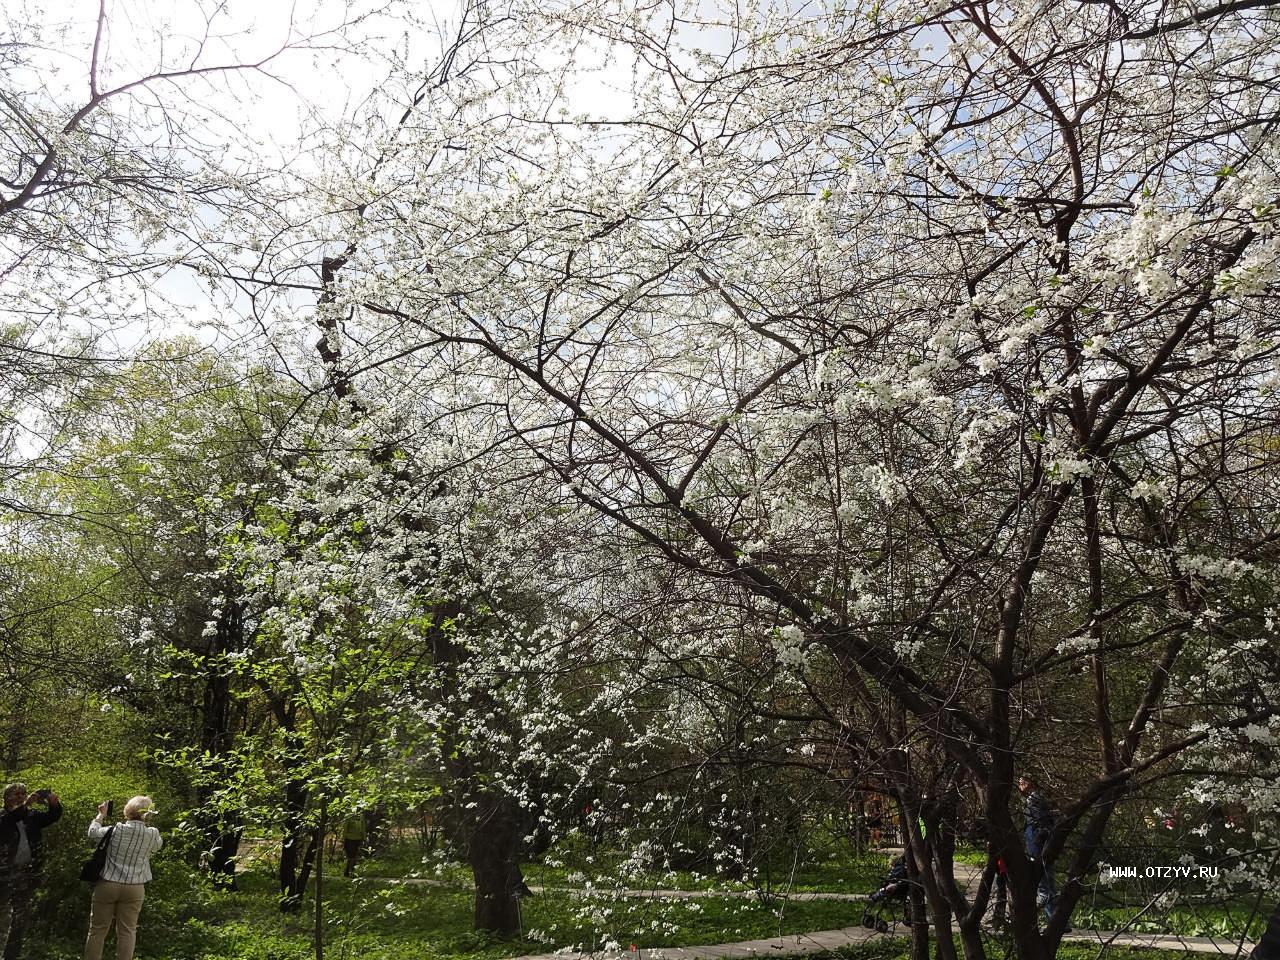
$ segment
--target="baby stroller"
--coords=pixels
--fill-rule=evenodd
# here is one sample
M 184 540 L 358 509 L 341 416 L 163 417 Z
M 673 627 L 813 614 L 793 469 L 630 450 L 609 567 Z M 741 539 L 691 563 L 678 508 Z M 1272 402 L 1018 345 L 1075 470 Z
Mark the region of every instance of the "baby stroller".
M 909 900 L 911 885 L 906 864 L 905 855 L 900 855 L 892 862 L 890 870 L 880 888 L 870 895 L 863 913 L 862 926 L 887 934 L 890 928 L 890 923 L 909 922 L 910 905 Z

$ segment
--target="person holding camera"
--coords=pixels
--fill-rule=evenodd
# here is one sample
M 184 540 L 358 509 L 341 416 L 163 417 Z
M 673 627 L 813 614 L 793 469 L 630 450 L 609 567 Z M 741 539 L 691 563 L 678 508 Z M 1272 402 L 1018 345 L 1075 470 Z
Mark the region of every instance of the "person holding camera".
M 0 952 L 5 960 L 18 960 L 31 919 L 33 902 L 42 877 L 43 851 L 43 830 L 58 820 L 64 813 L 58 797 L 52 790 L 44 789 L 29 793 L 25 783 L 15 782 L 4 787 L 3 797 L 4 811 L 0 818 Z M 32 809 L 37 804 L 44 805 L 44 810 Z
M 98 814 L 89 825 L 88 837 L 96 843 L 112 830 L 100 879 L 94 884 L 89 931 L 83 956 L 84 960 L 101 960 L 107 933 L 115 922 L 117 960 L 133 960 L 138 920 L 143 905 L 145 884 L 152 879 L 149 857 L 163 846 L 160 831 L 146 822 L 155 813 L 151 797 L 135 796 L 125 803 L 124 821 L 113 826 L 107 823 L 110 813 L 110 801 L 99 804 Z

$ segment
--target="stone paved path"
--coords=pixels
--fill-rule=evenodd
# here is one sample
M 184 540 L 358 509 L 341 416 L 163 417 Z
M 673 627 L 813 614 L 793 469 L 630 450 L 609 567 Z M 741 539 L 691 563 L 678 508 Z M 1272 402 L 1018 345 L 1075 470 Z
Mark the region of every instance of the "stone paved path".
M 624 889 L 609 887 L 598 887 L 596 892 L 610 896 L 647 899 L 679 899 L 724 898 L 755 899 L 760 895 L 754 890 L 682 890 L 646 888 Z M 854 902 L 868 900 L 869 893 L 817 892 L 785 892 L 775 888 L 770 895 L 786 902 L 829 901 L 845 901 Z M 533 885 L 529 888 L 536 894 L 549 890 L 555 892 L 582 891 L 581 887 L 548 887 Z
M 618 888 L 603 886 L 594 888 L 594 892 L 611 897 L 647 899 L 675 899 L 732 898 L 753 899 L 759 897 L 756 890 L 686 890 L 651 888 Z M 791 902 L 830 900 L 855 902 L 867 900 L 869 893 L 821 892 L 796 892 L 786 893 L 776 889 L 771 892 L 772 896 Z M 362 876 L 363 880 L 391 885 L 451 887 L 455 884 L 433 878 L 405 878 L 370 876 Z M 535 895 L 547 892 L 585 892 L 583 887 L 547 886 L 534 884 L 529 887 Z
M 526 956 L 515 960 L 584 960 L 589 957 L 598 960 L 713 960 L 717 958 L 739 958 L 812 954 L 883 936 L 863 927 L 849 927 L 841 929 L 714 945 L 656 948 L 648 950 L 588 953 L 552 953 Z
M 723 958 L 777 957 L 798 956 L 823 952 L 885 936 L 859 926 L 763 939 L 711 945 L 655 948 L 647 950 L 586 953 L 578 952 L 559 952 L 524 956 L 513 960 L 645 960 L 717 960 Z M 1210 938 L 1178 937 L 1089 930 L 1069 934 L 1063 939 L 1077 943 L 1158 949 L 1201 954 L 1216 954 L 1226 958 L 1245 957 L 1253 945 L 1246 943 L 1241 950 L 1238 941 L 1215 940 Z

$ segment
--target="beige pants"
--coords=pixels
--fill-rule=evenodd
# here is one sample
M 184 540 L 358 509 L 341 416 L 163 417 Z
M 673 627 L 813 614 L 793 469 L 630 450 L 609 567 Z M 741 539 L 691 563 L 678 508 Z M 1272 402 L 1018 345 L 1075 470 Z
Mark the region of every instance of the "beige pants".
M 84 960 L 101 960 L 108 931 L 114 920 L 116 929 L 116 960 L 133 960 L 138 918 L 144 901 L 144 884 L 125 884 L 108 881 L 98 881 L 93 888 L 92 909 L 88 936 L 83 956 Z

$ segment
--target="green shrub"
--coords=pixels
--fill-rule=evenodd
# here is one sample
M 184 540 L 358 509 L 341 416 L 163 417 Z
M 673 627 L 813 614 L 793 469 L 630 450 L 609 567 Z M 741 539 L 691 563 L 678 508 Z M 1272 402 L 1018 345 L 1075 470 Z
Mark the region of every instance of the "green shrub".
M 93 849 L 87 835 L 88 822 L 95 816 L 98 803 L 109 798 L 115 802 L 114 818 L 119 819 L 126 799 L 141 792 L 153 796 L 159 813 L 155 824 L 167 835 L 168 811 L 172 811 L 171 800 L 159 783 L 149 782 L 140 772 L 80 765 L 69 769 L 31 768 L 12 774 L 11 779 L 25 781 L 31 790 L 49 788 L 59 795 L 64 811 L 62 819 L 45 831 L 45 874 L 28 940 L 32 957 L 42 960 L 64 955 L 64 948 L 81 940 L 87 930 L 91 887 L 78 878 L 82 863 L 91 855 Z M 189 870 L 180 862 L 182 844 L 168 844 L 152 861 L 159 882 L 148 885 L 147 901 L 140 930 L 140 951 L 148 940 L 148 922 L 173 910 L 172 903 L 190 903 L 196 892 Z

